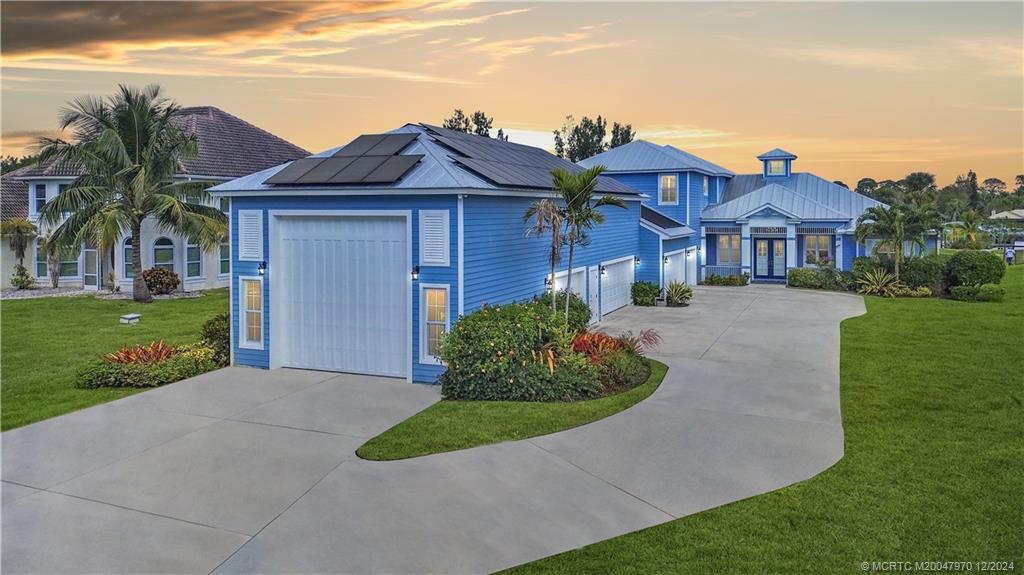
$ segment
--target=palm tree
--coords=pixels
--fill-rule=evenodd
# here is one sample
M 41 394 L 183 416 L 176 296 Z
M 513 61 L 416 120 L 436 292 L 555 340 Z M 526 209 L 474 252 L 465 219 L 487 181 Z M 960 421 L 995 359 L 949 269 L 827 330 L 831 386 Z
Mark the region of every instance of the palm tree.
M 575 246 L 587 244 L 589 230 L 605 221 L 605 216 L 598 208 L 605 206 L 614 206 L 625 209 L 625 202 L 619 198 L 609 195 L 605 195 L 594 201 L 594 195 L 600 174 L 605 170 L 604 166 L 596 166 L 576 173 L 560 168 L 552 170 L 553 187 L 561 196 L 564 206 L 565 242 L 568 246 L 568 269 L 566 289 L 565 314 L 566 321 L 568 321 L 572 274 Z
M 141 90 L 121 84 L 117 93 L 105 99 L 86 97 L 76 99 L 60 113 L 60 129 L 73 128 L 73 142 L 45 138 L 41 140 L 40 162 L 55 159 L 84 167 L 86 174 L 41 209 L 41 222 L 55 227 L 50 234 L 51 241 L 73 249 L 85 242 L 93 243 L 106 253 L 126 233 L 130 232 L 133 248 L 133 298 L 141 303 L 153 300 L 142 276 L 141 226 L 146 217 L 152 217 L 161 230 L 182 235 L 205 250 L 212 248 L 226 233 L 226 218 L 217 208 L 207 205 L 209 197 L 204 188 L 212 182 L 173 181 L 183 161 L 194 158 L 199 151 L 196 136 L 183 134 L 172 121 L 179 112 L 179 107 L 161 96 L 159 86 L 151 85 Z
M 962 232 L 964 237 L 969 245 L 975 245 L 981 232 L 981 226 L 985 219 L 977 212 L 973 210 L 967 210 L 961 214 L 960 220 L 956 225 Z
M 550 277 L 552 292 L 551 310 L 556 312 L 556 304 L 557 296 L 554 292 L 555 269 L 561 257 L 561 250 L 564 240 L 562 233 L 562 228 L 564 217 L 563 212 L 555 202 L 550 199 L 541 199 L 533 202 L 523 216 L 524 222 L 528 221 L 532 218 L 536 218 L 534 225 L 526 230 L 526 235 L 541 235 L 550 232 L 551 236 L 551 241 L 548 258 L 550 265 Z
M 894 273 L 898 282 L 901 259 L 903 259 L 903 245 L 910 243 L 925 248 L 925 236 L 936 227 L 938 220 L 936 212 L 930 208 L 915 208 L 904 205 L 896 205 L 891 207 L 875 206 L 868 209 L 857 220 L 856 239 L 860 244 L 871 238 L 878 240 L 874 248 L 875 254 L 882 248 L 889 248 L 893 254 L 894 264 Z
M 9 237 L 10 246 L 15 255 L 18 260 L 18 265 L 23 267 L 25 253 L 31 237 L 37 234 L 37 228 L 35 224 L 26 218 L 20 217 L 16 217 L 7 219 L 0 223 L 0 234 Z

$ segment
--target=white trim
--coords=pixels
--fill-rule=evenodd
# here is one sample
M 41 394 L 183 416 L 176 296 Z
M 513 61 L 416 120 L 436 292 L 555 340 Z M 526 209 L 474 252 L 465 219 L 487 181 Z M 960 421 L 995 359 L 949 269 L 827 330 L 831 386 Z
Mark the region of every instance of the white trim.
M 657 226 L 646 221 L 641 218 L 640 222 L 640 226 L 658 235 L 659 237 L 667 239 L 674 239 L 692 236 L 696 234 L 696 230 L 690 228 L 691 232 L 686 232 L 672 233 L 672 230 L 682 230 L 682 227 L 670 228 L 666 229 L 657 227 Z
M 664 273 L 665 263 L 664 259 L 666 256 L 663 251 L 664 249 L 663 242 L 664 244 L 664 239 L 659 237 L 659 253 L 658 258 L 659 280 L 659 286 L 663 288 L 665 287 L 664 277 Z
M 412 237 L 412 210 L 307 210 L 267 209 L 270 240 L 270 262 L 279 261 L 280 243 L 277 238 L 277 222 L 280 217 L 313 217 L 317 216 L 354 217 L 370 216 L 403 217 L 406 221 L 406 269 L 411 272 L 406 275 L 407 297 L 406 315 L 407 327 L 407 372 L 406 381 L 412 382 L 414 361 L 413 346 L 414 341 L 413 318 L 413 281 L 411 277 L 413 244 Z M 270 306 L 269 330 L 272 341 L 280 341 L 280 323 L 275 321 L 275 315 L 272 310 L 280 307 L 280 290 L 271 289 Z M 281 367 L 280 352 L 277 347 L 272 345 L 269 350 L 269 368 Z
M 678 206 L 679 202 L 679 173 L 658 173 L 658 205 Z M 663 197 L 662 178 L 667 176 L 670 176 L 674 178 L 675 182 L 675 201 L 663 201 Z
M 689 247 L 685 247 L 687 248 L 683 248 L 664 253 L 662 257 L 670 257 L 686 251 L 691 248 Z
M 465 194 L 470 195 L 508 197 L 546 198 L 559 199 L 561 195 L 554 192 L 507 190 L 483 190 L 468 188 L 453 188 L 431 189 L 412 188 L 408 189 L 396 188 L 385 188 L 358 190 L 323 188 L 297 189 L 264 188 L 245 190 L 219 191 L 210 190 L 206 191 L 213 197 L 266 197 L 289 196 L 379 196 L 398 195 L 417 196 L 421 195 L 432 196 Z M 639 202 L 650 197 L 645 194 L 604 194 L 619 198 L 625 201 L 635 201 Z
M 178 265 L 176 254 L 177 256 L 178 247 L 175 241 L 170 237 L 164 235 L 156 238 L 150 246 L 152 261 L 151 268 L 166 267 L 167 263 L 166 262 L 158 264 L 156 256 L 158 247 L 157 244 L 160 240 L 166 239 L 170 242 L 170 246 L 162 245 L 158 248 L 164 250 L 171 249 L 171 259 L 170 263 L 172 272 L 177 273 Z
M 239 305 L 238 325 L 238 347 L 244 349 L 263 350 L 265 347 L 266 335 L 264 327 L 267 310 L 265 308 L 265 291 L 266 287 L 263 280 L 263 276 L 238 276 L 239 297 L 244 297 L 245 292 L 242 287 L 245 281 L 258 281 L 260 285 L 260 322 L 261 338 L 258 344 L 250 341 L 241 334 L 247 331 L 248 324 L 245 314 L 246 307 L 243 305 Z
M 449 332 L 451 328 L 451 315 L 450 284 L 423 283 L 419 285 L 419 302 L 420 306 L 419 321 L 419 363 L 430 365 L 443 365 L 442 361 L 436 356 L 425 355 L 425 351 L 427 346 L 427 322 L 426 318 L 427 308 L 425 304 L 424 293 L 426 289 L 437 289 L 444 290 L 446 294 L 445 299 L 445 333 Z
M 185 281 L 198 281 L 206 279 L 203 260 L 206 252 L 199 244 L 190 243 L 186 238 L 184 241 L 185 247 L 183 251 L 183 268 Z M 195 276 L 189 276 L 189 258 L 188 253 L 190 248 L 196 248 L 199 252 L 199 257 L 198 261 L 199 267 L 199 274 Z M 219 269 L 219 243 L 218 245 L 218 271 Z
M 709 179 L 708 181 L 709 176 L 705 175 L 704 176 L 704 177 L 702 185 L 703 196 L 705 197 L 709 197 Z
M 448 209 L 430 210 L 419 209 L 418 212 L 418 233 L 419 239 L 418 262 L 421 267 L 450 267 L 450 253 L 451 249 L 450 242 L 450 213 Z M 443 237 L 443 259 L 428 260 L 425 257 L 426 232 L 424 223 L 426 218 L 432 216 L 441 216 L 443 221 L 442 225 L 444 230 Z
M 685 222 L 687 226 L 690 226 L 690 173 L 689 170 L 686 174 L 686 207 Z
M 465 195 L 459 195 L 457 199 L 457 273 L 458 299 L 458 317 L 464 316 L 464 199 Z
M 263 245 L 264 243 L 264 231 L 263 210 L 259 209 L 254 210 L 250 209 L 241 209 L 237 211 L 238 253 L 238 259 L 241 261 L 263 261 L 265 257 Z M 242 227 L 245 223 L 247 218 L 256 217 L 258 220 L 258 238 L 256 247 L 246 251 L 247 244 L 242 236 Z

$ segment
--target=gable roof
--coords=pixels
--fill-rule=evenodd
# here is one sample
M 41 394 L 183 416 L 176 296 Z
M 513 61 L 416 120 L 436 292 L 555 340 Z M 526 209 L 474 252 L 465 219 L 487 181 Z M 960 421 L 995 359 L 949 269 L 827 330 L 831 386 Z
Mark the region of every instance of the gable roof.
M 186 134 L 196 134 L 199 152 L 196 158 L 183 162 L 178 175 L 202 176 L 223 179 L 234 178 L 271 167 L 291 160 L 309 155 L 308 151 L 220 109 L 212 106 L 182 108 L 172 122 Z M 85 173 L 82 167 L 63 160 L 52 160 L 30 166 L 28 170 L 18 176 L 26 179 L 56 177 L 77 177 Z
M 601 165 L 605 166 L 608 172 L 694 171 L 713 176 L 733 176 L 733 172 L 725 168 L 669 145 L 659 145 L 643 140 L 635 140 L 624 145 L 616 147 L 581 161 L 577 163 L 586 168 Z
M 845 219 L 856 219 L 866 210 L 881 203 L 810 173 L 795 173 L 785 177 L 774 176 L 768 182 L 762 174 L 744 174 L 736 176 L 727 181 L 720 203 L 707 208 L 714 208 L 729 203 L 766 186 L 770 183 L 781 187 L 792 193 L 799 195 L 838 213 Z M 720 210 L 715 213 L 725 213 Z
M 996 220 L 1024 221 L 1024 209 L 1015 209 L 1001 212 L 991 215 L 989 219 Z
M 683 223 L 678 221 L 646 205 L 641 205 L 641 220 L 660 234 L 666 237 L 673 238 L 694 235 L 697 231 Z
M 16 178 L 32 166 L 24 166 L 18 169 L 0 175 L 0 220 L 16 217 L 28 217 L 29 193 L 28 184 Z
M 797 159 L 796 155 L 784 150 L 780 148 L 775 148 L 767 152 L 760 154 L 757 158 L 758 160 L 781 159 Z
M 772 183 L 742 195 L 730 201 L 706 207 L 702 213 L 702 219 L 723 219 L 732 220 L 745 218 L 765 208 L 774 208 L 788 217 L 804 220 L 849 220 L 847 215 L 809 197 L 777 184 Z
M 562 168 L 572 171 L 582 171 L 580 167 L 539 148 L 474 135 L 424 124 L 407 124 L 386 134 L 415 134 L 415 138 L 395 154 L 401 156 L 422 156 L 414 166 L 393 182 L 385 183 L 358 182 L 319 184 L 267 184 L 269 179 L 292 164 L 284 164 L 227 182 L 211 188 L 214 193 L 281 191 L 292 193 L 313 190 L 380 190 L 469 189 L 531 191 L 552 189 L 550 171 L 555 168 Z M 640 192 L 603 175 L 599 180 L 598 192 L 637 196 Z M 312 159 L 332 157 L 347 146 L 340 146 L 312 155 Z

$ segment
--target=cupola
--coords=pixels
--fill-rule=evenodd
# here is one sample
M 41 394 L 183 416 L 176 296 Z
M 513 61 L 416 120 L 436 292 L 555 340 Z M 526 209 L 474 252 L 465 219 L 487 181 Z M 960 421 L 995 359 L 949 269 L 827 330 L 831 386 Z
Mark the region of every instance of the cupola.
M 763 163 L 763 174 L 765 178 L 780 177 L 787 177 L 791 175 L 791 165 L 797 156 L 780 148 L 775 148 L 756 157 Z

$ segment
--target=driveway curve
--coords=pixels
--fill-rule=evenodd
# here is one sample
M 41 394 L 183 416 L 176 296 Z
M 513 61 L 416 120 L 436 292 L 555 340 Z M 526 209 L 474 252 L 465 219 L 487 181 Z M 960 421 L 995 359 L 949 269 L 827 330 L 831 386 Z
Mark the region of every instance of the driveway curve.
M 368 378 L 290 371 L 222 370 L 200 383 L 186 382 L 4 433 L 3 565 L 6 572 L 80 572 L 485 573 L 509 567 L 789 485 L 820 473 L 843 456 L 843 436 L 839 406 L 839 321 L 865 312 L 860 297 L 764 286 L 738 288 L 697 287 L 693 305 L 686 308 L 624 308 L 601 324 L 608 332 L 657 328 L 666 341 L 655 357 L 671 366 L 665 381 L 651 397 L 628 410 L 588 425 L 547 436 L 400 461 L 374 462 L 357 459 L 352 452 L 367 438 L 437 400 L 436 388 Z M 122 446 L 93 447 L 88 462 L 74 455 L 142 412 L 147 432 Z

